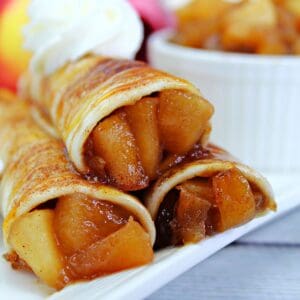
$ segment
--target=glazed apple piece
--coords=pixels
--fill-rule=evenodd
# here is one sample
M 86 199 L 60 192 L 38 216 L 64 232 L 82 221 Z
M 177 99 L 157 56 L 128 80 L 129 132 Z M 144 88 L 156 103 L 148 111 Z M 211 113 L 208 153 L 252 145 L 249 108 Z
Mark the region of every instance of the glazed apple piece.
M 55 210 L 54 226 L 56 235 L 63 252 L 66 255 L 70 255 L 79 250 L 87 247 L 96 241 L 104 238 L 119 229 L 126 224 L 129 218 L 129 213 L 124 209 L 104 201 L 90 198 L 86 195 L 78 193 L 62 197 L 58 200 Z
M 9 243 L 19 256 L 22 259 L 26 262 L 38 277 L 39 277 L 50 286 L 57 288 L 61 288 L 63 264 L 63 258 L 59 250 L 55 237 L 53 226 L 54 211 L 49 209 L 45 209 L 43 210 L 36 210 L 19 217 L 12 225 L 9 237 Z
M 285 44 L 282 39 L 278 34 L 274 33 L 271 33 L 263 39 L 257 47 L 256 53 L 260 54 L 269 55 L 278 55 L 288 53 L 288 48 Z
M 160 93 L 158 120 L 162 144 L 166 150 L 172 153 L 184 153 L 190 150 L 197 141 L 199 141 L 201 136 L 204 132 L 208 122 L 213 113 L 213 108 L 211 104 L 195 95 L 191 94 L 187 94 L 179 90 L 167 90 Z
M 277 9 L 278 27 L 274 30 L 268 34 L 262 42 L 258 50 L 259 53 L 266 54 L 284 54 L 289 53 L 293 50 L 289 48 L 291 48 L 298 36 L 298 33 L 296 27 L 296 17 L 287 10 L 281 7 L 282 6 L 277 6 Z
M 222 0 L 202 0 L 200 1 L 190 1 L 188 4 L 177 10 L 176 14 L 181 22 L 189 22 L 192 20 L 198 19 L 205 20 L 212 19 L 220 16 L 225 11 L 229 8 L 233 6 L 233 4 L 228 1 L 229 2 Z
M 208 201 L 212 204 L 215 202 L 215 198 L 212 186 L 212 182 L 209 179 L 205 178 L 196 178 L 188 180 L 180 185 L 181 190 L 183 190 L 183 188 L 186 192 L 193 193 L 197 198 L 202 198 Z
M 139 190 L 147 186 L 149 179 L 144 173 L 135 141 L 135 139 L 125 118 L 125 113 L 117 113 L 108 117 L 95 128 L 92 135 L 95 154 L 101 157 L 105 162 L 105 167 L 107 172 L 115 185 L 121 189 L 127 191 Z
M 158 169 L 158 174 L 160 175 L 165 173 L 166 171 L 174 166 L 183 162 L 185 158 L 185 155 L 183 154 L 168 154 L 161 162 Z
M 138 147 L 141 161 L 145 172 L 149 177 L 151 179 L 155 178 L 158 165 L 160 160 L 161 152 L 157 119 L 158 102 L 158 98 L 150 97 L 146 97 L 132 105 L 125 108 L 126 116 L 132 132 L 135 138 L 137 147 Z
M 207 218 L 207 214 L 212 204 L 204 198 L 201 197 L 202 194 L 206 194 L 207 187 L 200 188 L 200 192 L 197 192 L 198 189 L 196 185 L 192 184 L 192 186 L 188 183 L 177 186 L 177 188 L 180 192 L 176 213 L 176 223 L 178 232 L 184 244 L 189 243 L 195 243 L 205 238 L 206 231 L 205 228 L 205 222 Z M 211 188 L 209 191 L 211 195 Z
M 153 258 L 153 251 L 151 245 L 149 236 L 141 226 L 137 222 L 130 218 L 127 224 L 117 231 L 113 233 L 106 238 L 98 241 L 82 251 L 80 251 L 74 255 L 69 259 L 69 265 L 78 278 L 90 278 L 96 275 L 106 274 L 142 265 L 150 262 Z
M 283 3 L 284 6 L 292 13 L 300 19 L 300 4 L 299 0 L 284 0 Z
M 229 170 L 214 176 L 212 180 L 214 193 L 215 197 L 215 201 L 220 213 L 219 221 L 215 225 L 215 231 L 224 231 L 228 229 L 242 224 L 254 218 L 256 209 L 255 199 L 250 186 L 247 180 L 237 168 L 233 168 Z
M 300 36 L 295 42 L 293 46 L 293 53 L 297 55 L 300 55 Z
M 221 14 L 222 14 L 234 4 L 226 1 L 220 0 L 203 0 L 201 1 L 191 1 L 187 4 L 181 8 L 176 11 L 176 15 L 178 20 L 177 28 L 177 32 L 174 39 L 175 42 L 186 46 L 193 47 L 203 47 L 210 39 L 218 34 L 220 19 Z
M 245 1 L 227 13 L 224 18 L 222 26 L 222 34 L 221 38 L 224 49 L 229 50 L 236 50 L 240 51 L 244 50 L 246 51 L 255 52 L 258 45 L 269 34 L 268 30 L 276 30 L 277 16 L 275 6 L 272 0 L 261 0 L 259 1 Z

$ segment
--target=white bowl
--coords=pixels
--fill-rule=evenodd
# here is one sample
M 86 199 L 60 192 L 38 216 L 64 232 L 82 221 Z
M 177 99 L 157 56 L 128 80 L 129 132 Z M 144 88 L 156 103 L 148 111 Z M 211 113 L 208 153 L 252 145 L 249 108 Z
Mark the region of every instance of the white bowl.
M 292 56 L 263 56 L 247 54 L 227 53 L 219 51 L 212 51 L 189 48 L 173 44 L 168 41 L 172 31 L 160 31 L 151 36 L 148 43 L 148 57 L 150 62 L 154 67 L 164 70 L 191 81 L 201 90 L 202 94 L 214 104 L 216 110 L 213 122 L 212 141 L 226 148 L 243 161 L 263 171 L 300 171 L 300 57 Z

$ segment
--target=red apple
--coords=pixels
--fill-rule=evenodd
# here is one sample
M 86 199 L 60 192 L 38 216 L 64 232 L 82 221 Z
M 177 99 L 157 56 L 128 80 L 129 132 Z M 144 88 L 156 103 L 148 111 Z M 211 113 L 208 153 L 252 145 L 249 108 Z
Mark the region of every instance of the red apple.
M 27 8 L 30 1 L 28 0 L 0 0 L 0 76 L 0 87 L 6 87 L 14 90 L 16 87 L 17 81 L 21 73 L 27 68 L 30 57 L 29 53 L 23 49 L 23 42 L 22 29 L 23 25 L 27 23 Z

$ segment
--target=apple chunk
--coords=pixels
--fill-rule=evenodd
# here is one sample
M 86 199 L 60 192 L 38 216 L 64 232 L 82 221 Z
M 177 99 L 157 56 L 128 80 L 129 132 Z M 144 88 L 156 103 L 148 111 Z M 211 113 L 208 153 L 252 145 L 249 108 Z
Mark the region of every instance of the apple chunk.
M 50 286 L 57 288 L 61 287 L 63 264 L 63 259 L 58 247 L 55 236 L 53 226 L 54 211 L 49 209 L 43 210 L 36 210 L 19 217 L 13 224 L 11 228 L 8 241 L 11 246 L 19 256 L 22 259 L 29 265 L 35 274 Z
M 215 197 L 216 204 L 219 210 L 220 214 L 220 219 L 217 225 L 215 223 L 216 231 L 223 231 L 228 229 L 242 224 L 250 220 L 255 217 L 256 208 L 255 199 L 250 186 L 247 180 L 237 168 L 233 168 L 229 170 L 214 176 L 212 180 Z
M 142 165 L 139 156 L 138 149 L 135 142 L 135 139 L 125 118 L 125 113 L 117 113 L 108 117 L 97 126 L 93 131 L 92 135 L 95 154 L 103 158 L 105 162 L 105 167 L 114 184 L 122 190 L 130 191 L 142 189 L 148 185 L 148 178 L 144 173 Z
M 188 180 L 183 183 L 179 185 L 181 191 L 184 191 L 189 192 L 195 195 L 196 197 L 201 198 L 206 200 L 212 204 L 215 202 L 215 199 L 211 181 L 206 178 L 202 178 L 198 177 L 200 178 L 195 178 Z
M 101 200 L 91 198 L 83 194 L 78 193 L 59 198 L 55 210 L 55 220 L 54 224 L 55 232 L 61 248 L 64 254 L 70 256 L 75 252 L 88 246 L 96 241 L 105 237 L 121 228 L 129 219 L 129 214 L 125 209 Z
M 293 14 L 299 18 L 300 18 L 300 4 L 299 0 L 285 0 L 284 3 L 284 5 L 287 9 L 288 10 L 293 13 Z
M 205 238 L 206 231 L 205 226 L 208 211 L 211 207 L 211 203 L 197 193 L 194 193 L 196 189 L 194 183 L 190 188 L 188 184 L 184 184 L 176 187 L 180 192 L 178 203 L 177 205 L 176 222 L 181 239 L 184 244 L 189 243 L 195 243 Z M 202 189 L 200 193 L 203 193 Z
M 258 45 L 267 37 L 270 30 L 276 30 L 277 16 L 276 7 L 272 0 L 262 0 L 258 1 L 244 1 L 234 9 L 228 12 L 223 19 L 222 23 L 222 36 L 221 38 L 223 47 L 227 50 L 247 49 L 249 51 L 255 51 Z
M 122 227 L 121 229 L 110 235 L 106 238 L 98 241 L 91 245 L 87 248 L 73 255 L 69 260 L 69 264 L 74 273 L 80 278 L 90 278 L 96 275 L 106 274 L 142 265 L 150 262 L 153 258 L 153 251 L 151 245 L 149 236 L 140 225 L 131 218 L 130 218 L 127 224 Z
M 159 128 L 163 145 L 166 150 L 172 153 L 185 153 L 190 150 L 197 141 L 199 141 L 207 126 L 209 120 L 213 113 L 213 107 L 209 102 L 198 96 L 193 94 L 188 94 L 185 92 L 178 90 L 167 90 L 160 93 L 159 109 L 158 118 Z
M 160 158 L 161 153 L 157 120 L 158 98 L 150 97 L 146 97 L 132 105 L 125 108 L 127 119 L 136 141 L 138 147 L 141 160 L 145 172 L 151 179 L 155 178 Z

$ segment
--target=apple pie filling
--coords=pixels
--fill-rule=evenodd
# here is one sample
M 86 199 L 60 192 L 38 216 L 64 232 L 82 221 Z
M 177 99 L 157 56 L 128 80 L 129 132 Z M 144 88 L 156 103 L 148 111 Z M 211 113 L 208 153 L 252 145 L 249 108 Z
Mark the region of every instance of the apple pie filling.
M 83 194 L 72 194 L 58 199 L 54 208 L 38 208 L 29 213 L 22 216 L 13 223 L 9 237 L 9 242 L 15 252 L 6 255 L 6 259 L 10 261 L 14 268 L 31 270 L 44 281 L 56 289 L 60 289 L 70 282 L 86 279 L 91 279 L 103 275 L 145 264 L 151 261 L 153 257 L 153 252 L 149 236 L 138 221 L 134 219 L 126 209 L 108 202 L 91 198 Z
M 177 245 L 191 243 L 195 243 L 214 233 L 221 232 L 231 228 L 245 223 L 254 218 L 256 215 L 264 210 L 267 204 L 264 200 L 263 195 L 257 191 L 256 187 L 251 185 L 238 168 L 233 168 L 217 174 L 210 178 L 198 177 L 188 180 L 178 185 L 168 193 L 160 207 L 156 221 L 157 235 L 156 248 L 160 248 L 172 245 Z
M 150 181 L 156 179 L 160 172 L 180 161 L 204 140 L 210 130 L 209 120 L 213 112 L 213 108 L 208 102 L 193 94 L 189 94 L 180 90 L 166 90 L 143 98 L 136 103 L 119 109 L 107 117 L 96 126 L 90 136 L 85 147 L 85 159 L 90 169 L 90 173 L 97 176 L 99 180 L 113 185 L 125 191 L 140 190 L 148 186 Z

